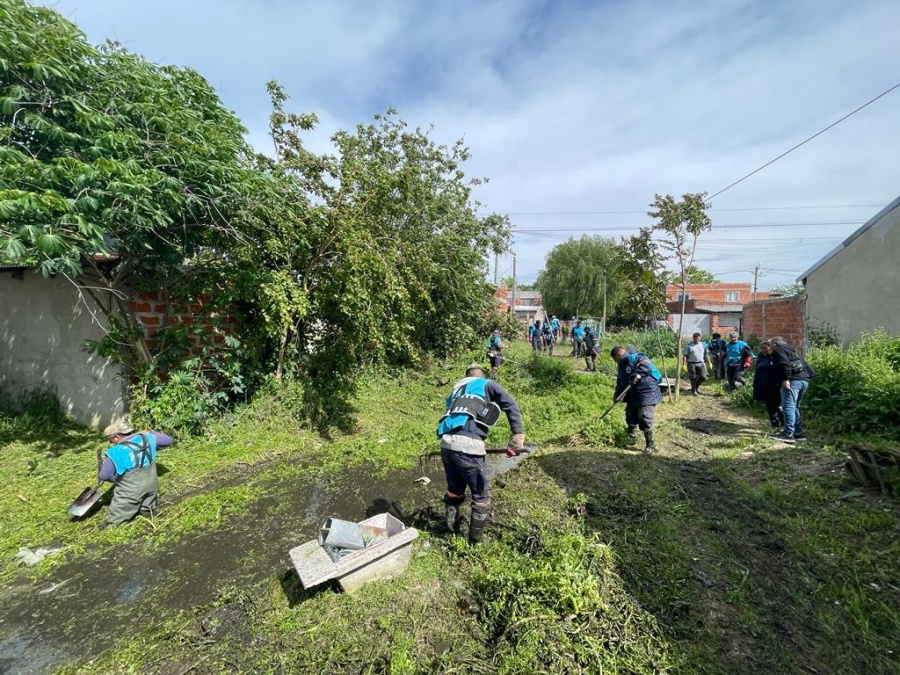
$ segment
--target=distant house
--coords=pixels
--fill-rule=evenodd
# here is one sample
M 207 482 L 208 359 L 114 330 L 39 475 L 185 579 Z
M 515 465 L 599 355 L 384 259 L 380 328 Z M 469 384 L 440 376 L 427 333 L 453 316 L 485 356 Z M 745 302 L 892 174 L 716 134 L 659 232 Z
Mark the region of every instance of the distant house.
M 684 291 L 688 300 L 693 300 L 711 303 L 736 303 L 742 305 L 752 301 L 765 299 L 772 295 L 767 291 L 758 291 L 754 294 L 750 283 L 716 283 L 714 284 L 686 284 Z M 680 285 L 668 284 L 665 297 L 667 302 L 680 300 L 683 293 Z
M 743 305 L 738 302 L 719 302 L 690 299 L 685 301 L 685 312 L 684 325 L 681 331 L 681 335 L 688 336 L 695 332 L 699 332 L 704 335 L 709 335 L 714 332 L 725 333 L 734 330 L 740 330 Z M 677 334 L 679 326 L 681 308 L 681 299 L 666 302 L 667 316 L 667 322 Z
M 523 290 L 517 289 L 515 293 L 515 315 L 517 319 L 526 323 L 539 319 L 543 321 L 548 317 L 543 307 L 541 295 L 539 291 Z M 511 290 L 505 287 L 498 287 L 493 294 L 499 308 L 506 312 L 510 311 L 511 301 Z
M 833 327 L 844 344 L 851 342 L 864 332 L 882 328 L 892 334 L 900 334 L 900 272 L 897 267 L 900 256 L 900 196 L 884 208 L 798 278 L 805 285 L 807 297 L 806 304 L 807 329 L 823 323 Z

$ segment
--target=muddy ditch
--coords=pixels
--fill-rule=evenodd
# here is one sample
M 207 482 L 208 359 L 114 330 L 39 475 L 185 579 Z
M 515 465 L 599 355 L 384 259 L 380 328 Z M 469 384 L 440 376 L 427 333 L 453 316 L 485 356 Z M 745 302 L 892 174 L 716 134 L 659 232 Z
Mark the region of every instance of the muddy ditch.
M 273 576 L 284 577 L 290 567 L 289 549 L 314 537 L 326 516 L 334 516 L 353 521 L 387 511 L 409 523 L 415 512 L 429 505 L 439 507 L 444 485 L 440 458 L 434 458 L 420 466 L 379 476 L 371 466 L 354 467 L 338 475 L 307 475 L 261 483 L 258 498 L 246 510 L 215 530 L 189 533 L 178 540 L 152 550 L 138 542 L 119 546 L 96 557 L 85 554 L 61 565 L 33 584 L 22 579 L 0 593 L 3 612 L 0 618 L 0 673 L 45 673 L 61 665 L 89 658 L 111 646 L 117 638 L 172 617 L 173 613 L 213 602 L 222 586 L 249 587 Z M 490 456 L 488 472 L 496 476 L 517 467 L 521 459 L 501 456 Z M 426 474 L 432 481 L 427 487 L 412 481 Z

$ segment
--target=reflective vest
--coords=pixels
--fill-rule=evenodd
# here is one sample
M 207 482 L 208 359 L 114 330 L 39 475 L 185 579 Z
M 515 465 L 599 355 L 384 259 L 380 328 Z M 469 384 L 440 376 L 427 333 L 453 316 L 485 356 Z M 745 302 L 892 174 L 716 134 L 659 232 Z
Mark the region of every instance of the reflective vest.
M 155 436 L 151 433 L 147 433 L 134 436 L 108 449 L 105 454 L 111 460 L 115 467 L 116 474 L 121 475 L 131 470 L 148 466 L 156 460 L 157 449 Z
M 501 351 L 502 347 L 501 342 L 501 336 L 493 336 L 489 339 L 488 346 L 489 350 Z
M 476 424 L 486 429 L 493 425 L 499 419 L 500 409 L 496 404 L 488 402 L 485 389 L 489 380 L 485 378 L 469 377 L 457 382 L 454 390 L 447 400 L 447 410 L 440 420 L 437 429 L 437 434 L 439 438 L 446 434 L 450 434 L 466 425 L 469 420 L 474 420 Z

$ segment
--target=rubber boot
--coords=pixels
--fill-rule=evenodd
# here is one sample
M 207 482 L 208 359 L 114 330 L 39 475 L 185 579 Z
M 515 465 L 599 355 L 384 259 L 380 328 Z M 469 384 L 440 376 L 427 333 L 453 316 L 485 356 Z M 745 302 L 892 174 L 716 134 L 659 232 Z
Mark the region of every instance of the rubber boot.
M 491 513 L 491 506 L 472 505 L 471 512 L 471 516 L 470 520 L 468 538 L 470 545 L 476 545 L 481 542 L 486 523 Z
M 489 373 L 489 379 L 494 380 L 496 380 L 497 374 L 497 370 L 496 368 L 492 368 Z
M 644 433 L 646 444 L 644 452 L 647 454 L 653 454 L 656 450 L 653 435 L 653 431 L 652 430 L 646 431 Z
M 453 534 L 458 534 L 462 517 L 458 506 L 449 505 L 445 505 L 445 516 L 448 529 Z
M 450 533 L 458 534 L 460 529 L 460 525 L 462 517 L 460 511 L 460 507 L 464 501 L 464 497 L 455 497 L 445 494 L 443 500 L 445 504 L 445 517 L 447 526 Z
M 629 445 L 635 445 L 637 442 L 637 438 L 636 431 L 637 427 L 633 427 L 629 426 L 627 431 L 628 435 L 627 438 Z

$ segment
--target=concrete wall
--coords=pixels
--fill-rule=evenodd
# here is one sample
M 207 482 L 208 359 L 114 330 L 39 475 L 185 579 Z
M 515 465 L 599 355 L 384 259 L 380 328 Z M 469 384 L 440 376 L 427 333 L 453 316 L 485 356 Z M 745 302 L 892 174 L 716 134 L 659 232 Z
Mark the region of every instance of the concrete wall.
M 27 271 L 22 279 L 16 279 L 7 271 L 0 273 L 0 390 L 15 397 L 37 388 L 46 388 L 55 392 L 66 412 L 77 421 L 88 426 L 101 427 L 120 420 L 124 415 L 123 385 L 115 366 L 105 359 L 85 353 L 82 348 L 86 339 L 100 340 L 103 334 L 78 296 L 76 289 L 63 277 L 48 279 Z
M 825 322 L 834 327 L 845 345 L 857 339 L 861 333 L 883 328 L 892 335 L 900 334 L 900 228 L 900 205 L 886 214 L 813 272 L 806 279 L 807 300 L 806 315 L 809 322 Z
M 805 316 L 806 312 L 805 299 L 801 297 L 786 297 L 759 301 L 745 305 L 743 310 L 742 327 L 744 339 L 754 337 L 760 340 L 776 336 L 782 336 L 789 345 L 802 352 L 805 347 Z

